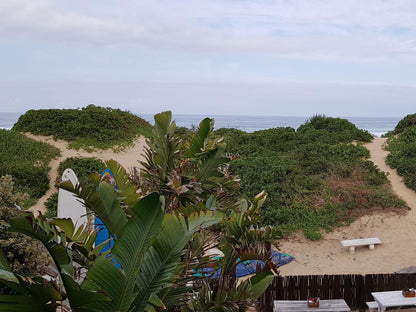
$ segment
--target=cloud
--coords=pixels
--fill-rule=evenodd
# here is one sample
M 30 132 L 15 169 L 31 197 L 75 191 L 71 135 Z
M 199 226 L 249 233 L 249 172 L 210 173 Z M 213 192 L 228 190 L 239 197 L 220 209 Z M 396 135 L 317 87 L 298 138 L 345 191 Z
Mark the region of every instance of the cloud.
M 12 40 L 37 40 L 55 43 L 82 46 L 115 47 L 141 49 L 176 49 L 190 51 L 216 53 L 252 53 L 286 57 L 349 61 L 368 61 L 398 59 L 404 62 L 414 62 L 416 58 L 416 43 L 414 39 L 416 32 L 416 9 L 413 0 L 382 1 L 378 0 L 336 0 L 224 1 L 219 0 L 203 1 L 168 1 L 164 0 L 142 1 L 119 1 L 111 0 L 93 1 L 13 0 L 1 0 L 0 5 L 0 38 Z

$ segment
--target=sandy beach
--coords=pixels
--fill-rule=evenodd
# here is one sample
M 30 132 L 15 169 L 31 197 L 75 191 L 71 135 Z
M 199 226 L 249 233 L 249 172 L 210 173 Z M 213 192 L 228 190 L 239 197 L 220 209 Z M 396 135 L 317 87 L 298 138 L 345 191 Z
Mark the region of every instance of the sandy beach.
M 402 268 L 412 265 L 416 265 L 416 240 L 408 239 L 413 236 L 416 226 L 416 193 L 406 187 L 396 172 L 385 164 L 386 151 L 382 148 L 386 140 L 382 138 L 376 138 L 366 146 L 371 152 L 371 160 L 383 171 L 387 173 L 392 185 L 393 191 L 406 201 L 411 210 L 402 213 L 380 211 L 373 214 L 364 216 L 358 219 L 349 226 L 340 227 L 332 232 L 323 234 L 324 238 L 318 241 L 312 241 L 305 239 L 302 233 L 297 233 L 280 241 L 279 249 L 283 252 L 288 253 L 296 257 L 294 261 L 280 268 L 280 274 L 285 275 L 296 275 L 350 273 L 391 273 Z M 51 189 L 31 210 L 45 211 L 44 203 L 51 193 L 56 191 L 54 184 L 57 174 L 57 169 L 60 162 L 69 157 L 95 157 L 104 160 L 115 159 L 128 170 L 139 165 L 139 161 L 143 159 L 143 149 L 145 145 L 145 139 L 141 137 L 136 140 L 134 145 L 116 154 L 112 150 L 89 153 L 83 150 L 69 150 L 67 142 L 59 140 L 55 140 L 51 137 L 38 136 L 27 134 L 31 138 L 48 143 L 55 146 L 61 150 L 61 156 L 50 163 L 49 175 L 51 183 Z M 365 238 L 366 237 L 378 237 L 382 241 L 381 245 L 376 246 L 374 250 L 370 250 L 366 247 L 356 248 L 355 254 L 350 254 L 347 248 L 343 247 L 340 242 L 345 239 Z

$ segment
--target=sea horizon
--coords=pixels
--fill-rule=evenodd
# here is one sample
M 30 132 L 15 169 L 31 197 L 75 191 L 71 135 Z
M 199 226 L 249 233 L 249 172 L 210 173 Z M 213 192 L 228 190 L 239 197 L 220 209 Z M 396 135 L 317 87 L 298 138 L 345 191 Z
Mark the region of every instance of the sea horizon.
M 279 127 L 290 127 L 296 129 L 301 125 L 308 121 L 312 116 L 273 116 L 251 115 L 236 115 L 182 114 L 172 114 L 172 119 L 175 120 L 177 126 L 190 128 L 197 127 L 202 120 L 207 117 L 215 119 L 214 129 L 227 128 L 235 128 L 247 132 L 251 132 Z M 376 136 L 381 136 L 389 131 L 393 130 L 397 123 L 406 116 L 398 117 L 348 117 L 326 116 L 329 117 L 346 119 L 356 125 L 358 129 L 366 130 L 370 133 Z M 0 112 L 0 129 L 11 129 L 18 119 L 24 113 L 16 112 Z M 152 124 L 154 123 L 153 114 L 143 114 L 132 112 L 134 114 L 146 120 Z

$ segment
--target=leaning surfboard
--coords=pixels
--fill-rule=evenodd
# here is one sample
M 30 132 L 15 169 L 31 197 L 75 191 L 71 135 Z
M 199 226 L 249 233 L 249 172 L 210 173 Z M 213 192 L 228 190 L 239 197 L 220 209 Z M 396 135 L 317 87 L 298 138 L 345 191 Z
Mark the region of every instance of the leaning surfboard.
M 60 188 L 58 192 L 58 196 L 57 215 L 58 218 L 70 218 L 74 224 L 76 230 L 81 225 L 87 226 L 88 222 L 87 214 L 84 201 L 72 193 Z M 69 169 L 65 169 L 62 175 L 62 182 L 66 181 L 70 181 L 75 188 L 79 183 L 78 179 L 74 171 L 68 168 Z

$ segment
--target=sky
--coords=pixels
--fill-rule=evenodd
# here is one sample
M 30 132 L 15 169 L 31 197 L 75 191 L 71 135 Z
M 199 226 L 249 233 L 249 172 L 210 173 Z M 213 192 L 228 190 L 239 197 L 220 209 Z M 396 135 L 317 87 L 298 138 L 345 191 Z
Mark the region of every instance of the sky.
M 310 116 L 317 114 L 338 117 L 401 117 L 416 112 L 416 2 L 412 0 L 263 0 L 153 0 L 149 1 L 107 0 L 0 0 L 0 112 L 24 112 L 30 109 L 84 107 L 90 104 L 118 108 L 140 114 L 152 114 L 170 109 L 174 114 Z

